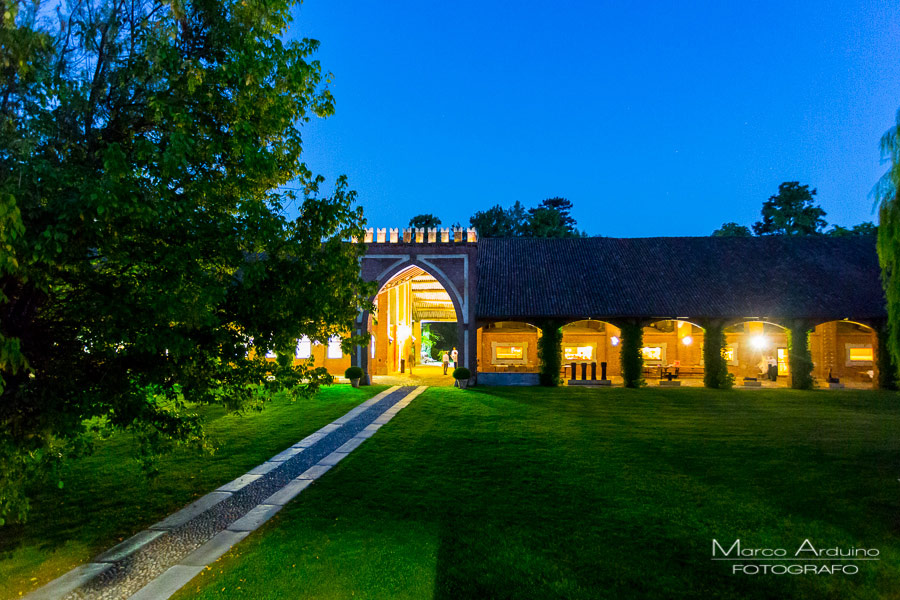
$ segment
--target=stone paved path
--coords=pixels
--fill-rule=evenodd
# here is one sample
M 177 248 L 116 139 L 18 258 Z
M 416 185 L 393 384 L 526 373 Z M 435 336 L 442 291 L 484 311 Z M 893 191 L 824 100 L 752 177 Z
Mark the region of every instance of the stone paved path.
M 76 568 L 25 597 L 32 600 L 56 599 L 105 599 L 162 600 L 169 597 L 201 571 L 279 511 L 283 506 L 354 450 L 427 388 L 395 386 L 379 394 L 250 471 L 103 553 L 91 562 Z

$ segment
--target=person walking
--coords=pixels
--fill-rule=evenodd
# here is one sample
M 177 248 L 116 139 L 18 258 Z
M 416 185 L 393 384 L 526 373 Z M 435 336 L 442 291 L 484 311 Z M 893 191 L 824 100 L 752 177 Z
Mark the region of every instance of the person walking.
M 443 375 L 447 375 L 449 365 L 450 361 L 450 358 L 447 352 L 443 352 L 442 358 L 443 370 Z
M 410 341 L 407 359 L 407 363 L 409 375 L 413 375 L 413 367 L 416 361 L 415 350 L 415 342 Z
M 459 367 L 458 358 L 458 352 L 457 350 L 454 346 L 450 354 L 451 360 L 452 360 L 454 369 Z

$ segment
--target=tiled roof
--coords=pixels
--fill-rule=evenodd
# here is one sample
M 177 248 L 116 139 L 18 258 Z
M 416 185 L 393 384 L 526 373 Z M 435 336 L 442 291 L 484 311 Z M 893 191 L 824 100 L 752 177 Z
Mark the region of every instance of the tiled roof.
M 475 313 L 480 319 L 587 318 L 642 317 L 739 318 L 752 317 L 873 320 L 885 318 L 884 300 L 874 239 L 870 237 L 795 237 L 770 236 L 747 238 L 696 237 L 541 239 L 483 239 L 478 242 L 478 294 Z

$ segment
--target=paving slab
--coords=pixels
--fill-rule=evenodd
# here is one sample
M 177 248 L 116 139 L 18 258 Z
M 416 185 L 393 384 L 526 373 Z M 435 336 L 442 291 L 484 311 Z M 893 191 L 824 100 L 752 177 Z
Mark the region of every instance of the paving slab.
M 283 505 L 271 504 L 259 504 L 242 517 L 230 525 L 227 530 L 234 531 L 244 531 L 249 532 L 257 529 L 281 509 Z
M 354 450 L 368 438 L 364 437 L 361 437 L 358 435 L 349 440 L 345 443 L 335 450 L 335 452 L 339 452 L 348 453 Z
M 209 493 L 182 509 L 150 527 L 153 530 L 170 530 L 182 525 L 220 502 L 231 496 L 230 492 L 220 490 Z
M 322 439 L 326 437 L 327 433 L 321 433 L 317 432 L 308 436 L 296 444 L 291 447 L 300 448 L 304 448 L 309 447 L 313 445 Z
M 111 567 L 111 563 L 96 563 L 92 562 L 81 565 L 73 569 L 24 597 L 28 600 L 57 600 Z
M 291 447 L 270 458 L 268 462 L 282 462 L 294 457 L 296 455 L 303 451 L 303 447 Z
M 260 478 L 263 475 L 253 474 L 245 474 L 226 484 L 217 489 L 217 491 L 224 492 L 235 492 L 239 490 Z
M 342 460 L 347 456 L 347 453 L 335 451 L 325 457 L 319 461 L 318 465 L 329 466 L 333 466 Z
M 194 566 L 176 565 L 169 568 L 158 577 L 142 588 L 127 600 L 163 600 L 169 598 L 178 590 L 186 584 L 203 570 L 205 566 Z
M 215 561 L 231 548 L 231 547 L 245 538 L 249 533 L 249 531 L 232 531 L 227 529 L 219 532 L 202 545 L 180 561 L 178 565 L 196 567 L 203 567 Z
M 297 479 L 307 479 L 314 480 L 320 477 L 326 472 L 332 468 L 331 465 L 326 465 L 318 464 L 311 467 L 302 473 Z
M 166 533 L 166 530 L 144 530 L 116 545 L 101 554 L 94 559 L 94 562 L 98 562 L 110 563 L 115 562 L 125 557 Z
M 356 437 L 366 438 L 370 438 L 377 432 L 381 425 L 372 424 L 363 429 Z
M 266 462 L 259 465 L 250 471 L 246 474 L 253 475 L 263 475 L 275 469 L 282 465 L 282 461 L 270 461 L 272 460 Z
M 299 478 L 291 481 L 280 490 L 276 492 L 262 502 L 263 504 L 282 505 L 286 504 L 313 482 L 313 479 L 300 479 Z

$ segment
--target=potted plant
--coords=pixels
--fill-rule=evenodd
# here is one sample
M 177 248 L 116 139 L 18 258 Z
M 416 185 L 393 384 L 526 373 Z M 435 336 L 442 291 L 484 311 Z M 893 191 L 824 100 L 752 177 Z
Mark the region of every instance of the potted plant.
M 357 366 L 352 366 L 347 368 L 344 375 L 346 378 L 350 380 L 352 387 L 357 388 L 359 387 L 359 382 L 363 375 L 363 372 L 361 368 Z
M 454 370 L 452 375 L 456 381 L 456 384 L 462 389 L 466 389 L 471 374 L 468 368 L 461 367 L 454 369 Z

